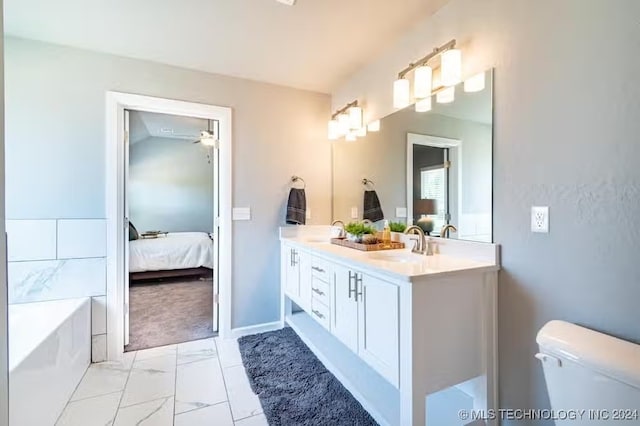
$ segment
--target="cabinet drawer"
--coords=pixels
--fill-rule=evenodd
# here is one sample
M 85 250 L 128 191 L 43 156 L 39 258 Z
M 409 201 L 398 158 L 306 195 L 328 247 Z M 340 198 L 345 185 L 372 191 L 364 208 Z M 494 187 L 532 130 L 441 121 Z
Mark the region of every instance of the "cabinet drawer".
M 330 311 L 328 307 L 316 299 L 312 299 L 311 304 L 311 310 L 310 315 L 324 327 L 328 330 L 330 329 Z
M 317 277 L 322 280 L 328 283 L 331 281 L 330 264 L 324 260 L 317 257 L 312 257 L 311 263 L 311 267 L 313 276 Z
M 311 294 L 312 298 L 317 300 L 326 306 L 330 306 L 330 285 L 326 282 L 314 276 L 313 275 L 311 282 Z

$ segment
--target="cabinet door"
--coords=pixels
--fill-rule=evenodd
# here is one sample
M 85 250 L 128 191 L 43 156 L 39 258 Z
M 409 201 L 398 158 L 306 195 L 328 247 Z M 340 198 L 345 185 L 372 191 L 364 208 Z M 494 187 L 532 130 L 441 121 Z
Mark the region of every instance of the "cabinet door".
M 306 252 L 297 250 L 296 255 L 299 271 L 299 283 L 298 287 L 299 291 L 299 298 L 298 303 L 301 308 L 310 313 L 311 305 L 311 299 L 312 295 L 311 288 L 312 287 L 311 258 L 310 254 Z
M 397 387 L 399 383 L 399 290 L 397 286 L 373 277 L 359 273 L 357 278 L 358 316 L 359 329 L 358 334 L 358 352 L 361 358 L 388 380 Z
M 358 305 L 355 298 L 355 273 L 349 269 L 339 265 L 333 265 L 334 274 L 332 294 L 331 319 L 331 331 L 335 336 L 353 351 L 357 353 L 358 349 Z
M 293 298 L 297 299 L 299 295 L 300 267 L 299 262 L 298 255 L 295 249 L 291 247 L 286 246 L 284 253 L 286 257 L 285 261 L 286 269 L 286 293 Z

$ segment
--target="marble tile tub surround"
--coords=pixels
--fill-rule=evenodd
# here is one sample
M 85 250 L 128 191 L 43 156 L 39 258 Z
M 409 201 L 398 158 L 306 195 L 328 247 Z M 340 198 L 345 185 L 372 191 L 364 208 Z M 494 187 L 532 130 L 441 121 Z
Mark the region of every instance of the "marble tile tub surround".
M 6 221 L 8 252 L 8 292 L 10 304 L 25 303 L 83 297 L 92 297 L 91 311 L 92 335 L 92 361 L 97 362 L 106 359 L 106 304 L 106 219 L 11 219 Z
M 121 362 L 107 362 L 91 365 L 57 422 L 57 426 L 85 426 L 110 424 L 121 426 L 141 424 L 191 426 L 215 424 L 221 426 L 254 426 L 267 425 L 258 397 L 252 391 L 242 364 L 236 340 L 222 340 L 212 338 L 180 344 L 127 353 Z

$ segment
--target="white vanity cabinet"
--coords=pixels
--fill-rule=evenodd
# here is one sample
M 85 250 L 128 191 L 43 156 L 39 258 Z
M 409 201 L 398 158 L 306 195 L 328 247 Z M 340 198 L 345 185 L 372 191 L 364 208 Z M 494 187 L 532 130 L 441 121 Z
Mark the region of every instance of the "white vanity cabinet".
M 304 309 L 307 310 L 311 307 L 311 284 L 310 261 L 310 255 L 304 251 L 289 245 L 283 244 L 281 248 L 281 257 L 284 287 L 287 295 Z
M 428 405 L 429 396 L 455 389 L 470 406 L 457 408 L 497 410 L 497 343 L 496 336 L 498 252 L 496 245 L 448 241 L 441 243 L 441 254 L 429 257 L 414 255 L 408 250 L 385 253 L 368 253 L 320 242 L 321 238 L 305 236 L 297 227 L 281 234 L 282 248 L 281 271 L 281 326 L 289 325 L 330 371 L 353 395 L 380 425 L 405 426 L 438 426 L 443 423 L 437 409 L 448 404 Z M 446 414 L 453 419 L 458 411 Z M 496 425 L 496 421 L 488 421 L 486 425 Z
M 397 285 L 373 277 L 348 267 L 336 264 L 333 267 L 335 277 L 333 290 L 332 319 L 332 332 L 339 340 L 356 353 L 374 369 L 397 388 L 399 384 L 399 311 L 398 307 L 399 299 L 399 290 Z

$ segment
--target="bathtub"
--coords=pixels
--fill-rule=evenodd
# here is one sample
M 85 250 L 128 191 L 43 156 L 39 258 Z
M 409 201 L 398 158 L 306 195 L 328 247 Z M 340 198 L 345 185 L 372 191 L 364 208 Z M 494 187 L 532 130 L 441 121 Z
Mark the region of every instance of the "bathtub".
M 91 305 L 90 298 L 63 300 L 9 305 L 9 380 L 10 426 L 53 426 L 90 363 L 91 355 Z

